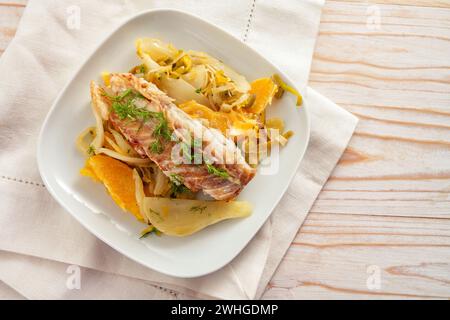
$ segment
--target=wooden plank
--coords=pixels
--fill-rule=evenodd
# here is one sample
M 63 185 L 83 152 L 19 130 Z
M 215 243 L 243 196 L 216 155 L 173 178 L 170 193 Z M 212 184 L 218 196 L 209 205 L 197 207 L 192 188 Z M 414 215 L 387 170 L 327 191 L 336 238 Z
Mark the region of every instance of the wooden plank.
M 449 219 L 420 218 L 427 217 L 449 218 L 450 209 L 449 150 L 450 134 L 450 85 L 450 45 L 448 38 L 450 27 L 450 10 L 437 9 L 442 3 L 423 8 L 424 2 L 408 1 L 419 6 L 380 5 L 381 30 L 367 29 L 367 3 L 357 2 L 327 1 L 323 15 L 311 75 L 311 85 L 362 119 L 349 147 L 321 193 L 305 223 L 272 280 L 263 298 L 294 299 L 330 298 L 448 298 L 450 294 Z M 382 285 L 379 290 L 367 289 L 367 268 L 370 264 L 380 267 Z M 403 3 L 393 0 L 388 3 Z
M 368 215 L 315 214 L 311 212 L 285 257 L 279 269 L 262 298 L 269 299 L 280 299 L 293 298 L 298 299 L 347 298 L 358 299 L 391 298 L 395 299 L 408 298 L 450 298 L 450 219 L 411 218 L 405 217 L 376 217 Z M 367 282 L 373 271 L 369 267 L 380 270 L 380 288 L 367 286 Z
M 380 30 L 372 30 L 367 27 L 368 16 L 365 5 L 355 4 L 338 4 L 334 2 L 323 13 L 311 74 L 311 84 L 319 90 L 328 92 L 336 103 L 357 105 L 405 107 L 436 110 L 449 113 L 449 106 L 450 78 L 449 74 L 450 64 L 448 57 L 450 53 L 450 41 L 449 37 L 450 23 L 450 9 L 406 7 L 380 5 L 381 11 Z M 430 50 L 434 52 L 430 58 Z
M 21 17 L 23 13 L 26 3 L 26 1 L 2 1 L 0 4 L 0 57 L 14 36 Z
M 450 213 L 448 200 L 450 189 L 450 107 L 450 42 L 449 38 L 450 24 L 450 9 L 427 7 L 380 5 L 381 22 L 379 31 L 367 27 L 367 4 L 331 1 L 325 6 L 311 73 L 311 85 L 325 95 L 359 117 L 361 121 L 349 146 L 313 208 L 313 212 L 404 216 L 449 217 Z
M 450 125 L 450 43 L 448 39 L 450 24 L 450 9 L 436 9 L 443 6 L 440 1 L 408 1 L 408 6 L 380 5 L 381 19 L 380 31 L 367 28 L 367 2 L 327 1 L 323 14 L 311 75 L 312 86 L 361 118 L 360 123 L 350 145 L 318 198 L 305 223 L 272 280 L 263 298 L 287 299 L 335 298 L 450 298 L 449 216 L 450 212 L 450 163 L 449 159 Z M 381 274 L 381 288 L 376 291 L 367 288 L 367 268 L 372 265 L 379 266 Z M 404 3 L 393 0 L 388 3 Z
M 28 1 L 29 0 L 2 0 L 4 1 L 0 1 L 0 6 L 3 7 L 25 7 Z
M 450 195 L 446 193 L 431 192 L 427 193 L 410 191 L 411 192 L 396 192 L 388 191 L 384 192 L 362 191 L 351 191 L 323 191 L 315 203 L 311 211 L 314 213 L 331 213 L 354 214 L 361 214 L 385 216 L 425 217 L 442 218 L 449 218 Z
M 343 1 L 339 0 L 327 0 L 327 2 L 333 2 L 342 3 L 347 2 L 360 4 L 365 2 L 368 5 L 385 4 L 389 4 L 405 6 L 418 6 L 429 7 L 446 8 L 450 8 L 450 0 L 364 0 L 347 0 Z

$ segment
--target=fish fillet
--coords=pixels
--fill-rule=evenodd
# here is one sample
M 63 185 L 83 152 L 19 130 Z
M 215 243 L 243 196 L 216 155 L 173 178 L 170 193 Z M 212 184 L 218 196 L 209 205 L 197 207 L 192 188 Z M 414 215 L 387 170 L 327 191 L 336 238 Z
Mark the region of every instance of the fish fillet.
M 111 75 L 111 90 L 114 96 L 119 96 L 130 89 L 142 95 L 135 102 L 136 106 L 154 113 L 159 113 L 163 115 L 168 127 L 182 143 L 187 141 L 196 133 L 201 132 L 203 137 L 201 151 L 203 156 L 208 158 L 209 167 L 204 163 L 197 164 L 178 163 L 172 156 L 175 146 L 181 142 L 170 139 L 162 139 L 154 133 L 160 123 L 160 119 L 154 118 L 143 119 L 135 118 L 124 118 L 111 107 L 113 101 L 102 97 L 100 102 L 109 104 L 109 119 L 115 129 L 120 131 L 139 154 L 143 157 L 147 157 L 154 161 L 168 177 L 178 176 L 186 187 L 195 192 L 202 191 L 217 200 L 230 200 L 236 197 L 255 174 L 255 169 L 249 166 L 242 155 L 241 150 L 230 140 L 217 130 L 206 127 L 199 121 L 193 119 L 173 103 L 172 99 L 154 85 L 129 73 Z M 152 144 L 156 143 L 159 148 L 156 153 L 152 148 Z M 231 155 L 232 161 L 224 161 L 225 155 Z M 211 170 L 211 166 L 218 170 L 221 174 Z M 91 85 L 91 89 L 98 90 L 100 88 Z M 189 133 L 188 138 L 185 132 Z

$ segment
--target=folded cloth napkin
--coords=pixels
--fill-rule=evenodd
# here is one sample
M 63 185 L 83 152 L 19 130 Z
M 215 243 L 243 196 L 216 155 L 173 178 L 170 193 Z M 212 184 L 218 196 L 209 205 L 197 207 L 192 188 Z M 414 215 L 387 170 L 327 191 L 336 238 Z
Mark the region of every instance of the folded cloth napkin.
M 73 0 L 69 3 L 53 0 L 30 0 L 25 11 L 15 38 L 0 59 L 0 207 L 0 280 L 28 298 L 43 299 L 74 298 L 160 298 L 193 296 L 232 299 L 251 299 L 260 297 L 321 189 L 344 150 L 356 126 L 356 118 L 310 88 L 306 87 L 323 0 L 285 1 L 281 4 L 268 0 L 233 0 L 221 3 L 203 0 L 167 1 L 127 1 Z M 284 70 L 303 91 L 311 110 L 311 137 L 308 149 L 297 173 L 288 190 L 270 218 L 246 248 L 228 265 L 215 273 L 195 279 L 182 279 L 165 276 L 139 265 L 115 251 L 89 233 L 56 203 L 47 192 L 40 178 L 36 162 L 36 144 L 37 134 L 45 116 L 56 96 L 73 73 L 104 36 L 123 20 L 140 11 L 157 7 L 176 8 L 193 13 L 220 26 L 255 48 Z M 69 290 L 66 284 L 70 264 L 81 267 L 81 290 Z
M 0 281 L 0 300 L 24 300 L 25 298 L 24 296 L 20 294 L 15 290 L 10 287 L 6 284 L 4 282 Z

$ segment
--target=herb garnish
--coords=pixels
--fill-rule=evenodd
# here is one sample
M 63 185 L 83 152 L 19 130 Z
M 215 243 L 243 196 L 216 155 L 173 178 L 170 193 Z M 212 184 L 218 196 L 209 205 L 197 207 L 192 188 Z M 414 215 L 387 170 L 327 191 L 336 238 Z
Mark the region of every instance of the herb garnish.
M 95 150 L 93 146 L 89 146 L 87 150 L 88 155 L 93 155 L 95 154 Z
M 181 145 L 181 149 L 183 154 L 183 156 L 187 161 L 191 162 L 193 160 L 193 156 L 191 152 L 191 147 L 190 145 L 186 143 L 182 143 Z
M 114 111 L 119 117 L 122 121 L 127 118 L 134 120 L 141 119 L 144 121 L 148 120 L 151 117 L 156 117 L 156 113 L 148 110 L 144 108 L 138 108 L 135 104 L 137 98 L 142 98 L 143 96 L 139 93 L 135 92 L 131 89 L 127 89 L 117 96 L 112 96 L 104 92 L 104 96 L 112 100 L 112 107 Z
M 179 185 L 183 184 L 183 177 L 178 174 L 175 174 L 173 173 L 169 175 L 169 177 L 171 181 L 172 182 L 177 185 Z
M 151 143 L 149 148 L 152 153 L 162 154 L 160 153 L 162 153 L 164 149 L 162 145 L 159 140 L 156 140 Z
M 199 94 L 200 94 L 202 90 L 203 89 L 199 88 L 194 91 Z
M 181 143 L 181 148 L 183 155 L 184 158 L 191 163 L 197 164 L 201 164 L 202 162 L 202 155 L 201 150 L 199 150 L 202 146 L 202 141 L 198 139 L 192 139 L 191 141 L 191 145 L 185 142 Z
M 153 135 L 157 140 L 151 143 L 150 148 L 150 149 L 153 153 L 157 153 L 159 154 L 163 152 L 164 148 L 161 142 L 161 139 L 168 141 L 172 140 L 171 139 L 171 133 L 169 129 L 168 124 L 162 112 L 156 112 L 151 115 L 159 121 L 155 128 L 153 132 Z
M 195 212 L 199 212 L 201 215 L 203 212 L 207 207 L 208 206 L 194 206 L 190 208 L 190 211 Z
M 156 137 L 161 137 L 168 141 L 171 140 L 171 135 L 170 131 L 168 127 L 168 124 L 162 112 L 159 112 L 157 116 L 155 116 L 159 121 L 158 125 L 155 128 L 153 132 L 153 135 Z
M 197 138 L 193 139 L 193 147 L 196 148 L 201 148 L 202 146 L 202 140 L 200 139 L 195 139 Z
M 151 208 L 148 208 L 148 211 L 153 214 L 157 216 L 161 222 L 162 220 L 163 222 L 163 219 L 160 213 L 155 211 Z
M 153 137 L 162 138 L 166 140 L 170 140 L 171 134 L 167 121 L 164 116 L 163 112 L 156 112 L 148 110 L 143 107 L 137 107 L 135 104 L 137 98 L 144 98 L 141 94 L 133 91 L 132 89 L 128 89 L 117 96 L 110 96 L 105 91 L 104 95 L 113 101 L 112 106 L 114 111 L 119 117 L 122 120 L 126 119 L 137 120 L 141 120 L 145 122 L 151 118 L 157 120 L 158 122 L 153 132 Z M 162 147 L 155 144 L 150 147 L 158 153 L 162 152 Z
M 113 101 L 117 101 L 117 102 L 122 100 L 131 93 L 132 93 L 132 89 L 128 89 L 124 91 L 119 95 L 117 96 L 112 96 L 108 94 L 108 93 L 104 91 L 103 94 L 105 96 L 111 100 Z
M 161 232 L 155 227 L 151 225 L 145 229 L 141 232 L 141 235 L 139 239 L 140 239 L 144 238 L 153 233 L 159 236 L 161 235 Z
M 229 177 L 229 173 L 226 170 L 218 168 L 211 164 L 206 163 L 208 164 L 206 164 L 208 172 L 208 173 L 213 174 L 220 177 L 224 178 L 228 178 Z
M 201 164 L 202 162 L 202 140 L 198 139 L 193 139 L 192 145 L 193 151 L 193 155 L 192 160 L 194 164 Z
M 113 111 L 118 115 L 121 120 L 128 118 L 132 120 L 142 119 L 143 121 L 147 121 L 150 117 L 154 117 L 154 112 L 149 111 L 144 108 L 139 108 L 134 105 L 135 104 L 129 103 L 122 103 L 114 101 L 112 105 Z
M 170 190 L 171 196 L 172 196 L 176 197 L 179 193 L 180 194 L 187 192 L 190 192 L 190 188 L 189 190 L 183 183 L 183 177 L 177 174 L 171 174 L 169 175 L 171 186 L 171 192 Z
M 171 187 L 170 192 L 171 196 L 175 197 L 180 194 L 190 192 L 192 191 L 183 184 L 178 185 L 172 182 L 171 183 Z

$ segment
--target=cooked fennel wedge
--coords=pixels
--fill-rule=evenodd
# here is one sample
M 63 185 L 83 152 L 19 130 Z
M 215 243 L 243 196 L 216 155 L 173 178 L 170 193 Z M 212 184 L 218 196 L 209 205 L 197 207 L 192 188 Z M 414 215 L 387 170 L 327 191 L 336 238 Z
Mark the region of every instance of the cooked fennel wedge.
M 167 235 L 183 237 L 192 234 L 208 226 L 227 219 L 247 217 L 251 214 L 252 208 L 250 203 L 242 201 L 233 201 L 229 202 L 221 201 L 208 201 L 181 199 L 174 199 L 151 197 L 144 198 L 143 207 L 144 213 L 147 217 L 150 223 L 163 233 Z

